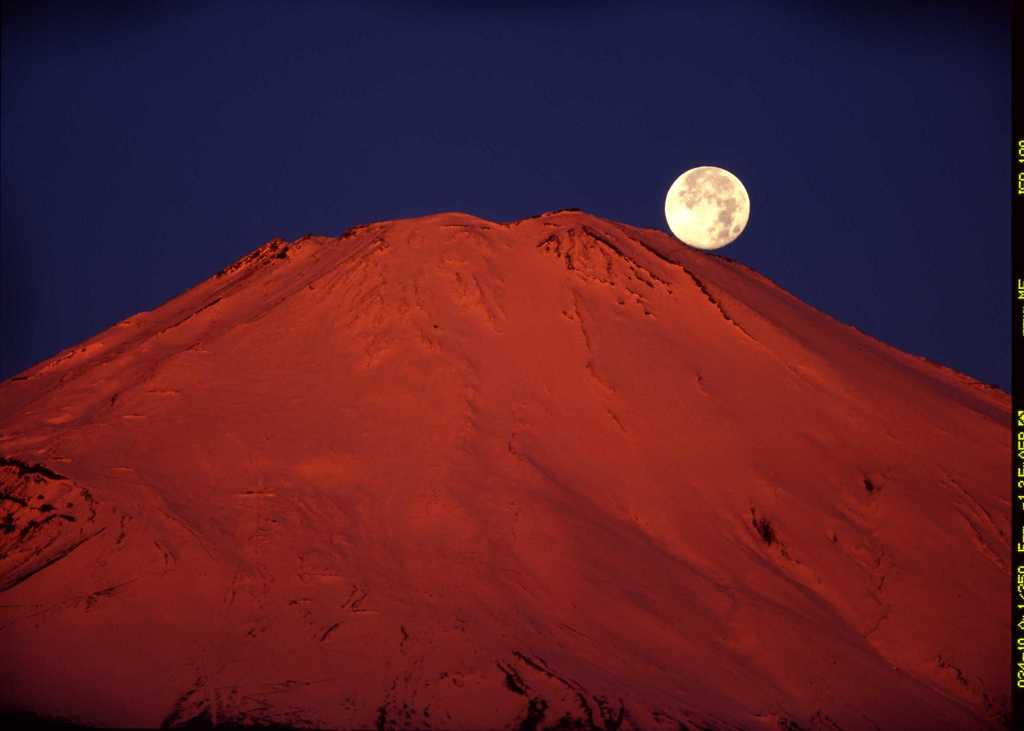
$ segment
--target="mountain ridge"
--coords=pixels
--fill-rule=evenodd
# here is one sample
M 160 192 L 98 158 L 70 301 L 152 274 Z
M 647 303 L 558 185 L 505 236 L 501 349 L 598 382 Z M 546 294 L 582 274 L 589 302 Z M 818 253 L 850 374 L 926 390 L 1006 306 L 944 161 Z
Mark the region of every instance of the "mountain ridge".
M 223 278 L 230 272 L 239 270 L 249 264 L 270 257 L 285 260 L 289 248 L 308 241 L 325 242 L 346 240 L 375 227 L 384 227 L 399 222 L 421 221 L 428 222 L 438 217 L 464 217 L 491 227 L 513 228 L 527 222 L 565 214 L 578 214 L 582 217 L 613 226 L 654 256 L 671 265 L 685 268 L 684 263 L 671 257 L 667 252 L 672 251 L 722 260 L 749 273 L 804 306 L 809 307 L 835 322 L 902 354 L 922 361 L 979 388 L 998 391 L 1006 396 L 1008 405 L 1009 394 L 1001 386 L 983 381 L 967 373 L 923 355 L 902 350 L 852 324 L 846 323 L 798 297 L 770 277 L 742 262 L 717 251 L 698 251 L 682 246 L 667 233 L 659 229 L 624 224 L 577 208 L 561 208 L 506 222 L 493 221 L 463 211 L 446 211 L 405 219 L 387 219 L 351 226 L 336 236 L 308 233 L 291 240 L 273 237 L 246 254 L 238 258 L 206 279 L 200 281 L 153 308 L 129 316 L 109 326 L 115 327 L 149 312 L 155 311 L 214 278 Z M 50 357 L 11 376 L 7 380 L 25 380 L 25 374 L 47 362 L 74 352 L 80 346 L 71 346 Z M 630 234 L 630 230 L 654 236 L 660 241 L 664 249 L 656 247 Z

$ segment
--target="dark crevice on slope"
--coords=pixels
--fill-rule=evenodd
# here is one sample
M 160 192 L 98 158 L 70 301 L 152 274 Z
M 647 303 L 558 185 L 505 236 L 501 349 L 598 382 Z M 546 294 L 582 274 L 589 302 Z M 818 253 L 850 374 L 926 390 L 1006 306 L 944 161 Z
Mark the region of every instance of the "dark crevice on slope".
M 631 257 L 625 253 L 607 237 L 586 225 L 582 225 L 582 230 L 594 240 L 606 246 L 625 260 L 637 270 L 643 271 L 650 277 L 664 285 L 669 286 L 670 283 L 655 274 L 648 269 L 637 262 Z M 641 279 L 648 286 L 653 287 L 652 284 Z
M 687 270 L 686 266 L 681 262 L 671 259 L 661 252 L 651 247 L 642 240 L 620 229 L 622 235 L 638 244 L 645 250 L 650 253 L 663 262 L 682 269 Z
M 618 731 L 628 714 L 623 701 L 619 700 L 616 710 L 604 696 L 593 696 L 593 700 L 597 707 L 600 718 L 600 726 L 597 722 L 588 692 L 583 685 L 552 670 L 542 658 L 532 658 L 516 650 L 513 655 L 529 667 L 547 677 L 560 683 L 570 690 L 576 699 L 582 715 L 576 717 L 572 714 L 567 713 L 561 717 L 555 725 L 547 728 L 560 729 L 584 729 L 588 731 Z M 519 676 L 515 674 L 515 678 L 524 691 L 516 691 L 525 695 L 526 685 Z M 538 697 L 530 700 L 532 706 Z M 505 669 L 499 662 L 499 668 Z M 510 679 L 506 674 L 506 683 Z
M 712 305 L 718 310 L 721 316 L 753 341 L 758 342 L 756 338 L 733 318 L 726 310 L 719 300 L 712 294 L 702 280 L 681 263 L 672 260 L 646 245 L 642 240 L 622 232 L 624 236 L 634 241 L 661 260 L 681 269 L 687 274 Z M 643 271 L 659 283 L 669 286 L 668 282 L 641 265 L 624 252 L 606 236 L 588 226 L 584 225 L 580 229 L 594 240 L 604 245 L 630 264 L 637 270 Z M 543 241 L 541 246 L 557 238 L 557 234 Z M 644 283 L 653 287 L 651 283 L 641 279 Z
M 546 713 L 548 705 L 546 701 L 541 698 L 531 698 L 528 703 L 527 716 L 521 723 L 519 727 L 519 731 L 537 731 L 542 723 Z
M 525 695 L 528 688 L 527 684 L 513 667 L 504 665 L 499 661 L 497 665 L 504 675 L 506 687 L 513 692 L 521 695 Z
M 50 556 L 45 560 L 27 570 L 8 579 L 0 584 L 0 592 L 5 592 L 16 586 L 68 556 L 83 544 L 106 531 L 104 527 L 91 534 L 86 535 Z
M 325 642 L 328 638 L 340 624 L 340 622 L 336 622 L 325 629 L 320 638 L 320 642 Z
M 776 532 L 769 519 L 763 516 L 758 517 L 756 509 L 751 507 L 751 522 L 756 532 L 763 542 L 769 546 L 776 542 Z
M 684 267 L 686 273 L 709 301 L 713 305 L 714 305 L 724 319 L 730 323 L 753 341 L 758 342 L 754 337 L 733 318 L 728 314 L 720 302 L 711 293 L 700 279 L 694 274 Z
M 673 295 L 673 284 L 639 263 L 620 248 L 616 243 L 603 233 L 588 226 L 572 226 L 561 230 L 546 237 L 537 244 L 536 248 L 553 255 L 562 261 L 567 270 L 587 280 L 594 281 L 619 290 L 618 301 L 621 306 L 629 299 L 642 309 L 645 316 L 655 317 L 644 290 L 634 287 L 635 281 L 639 281 L 650 290 L 657 291 L 662 288 L 669 295 Z
M 17 468 L 17 477 L 23 477 L 27 475 L 38 475 L 53 480 L 66 480 L 67 478 L 38 463 L 34 464 L 30 464 L 17 459 L 8 457 L 0 457 L 0 467 L 7 466 Z
M 617 713 L 613 710 L 607 699 L 602 696 L 595 696 L 594 699 L 599 711 L 605 731 L 618 731 L 622 724 L 627 714 L 624 704 L 620 698 Z

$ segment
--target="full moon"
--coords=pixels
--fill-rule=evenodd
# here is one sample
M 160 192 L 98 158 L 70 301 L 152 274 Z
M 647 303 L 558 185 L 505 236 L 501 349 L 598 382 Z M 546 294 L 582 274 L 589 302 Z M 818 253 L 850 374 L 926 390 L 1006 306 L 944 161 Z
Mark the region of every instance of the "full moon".
M 665 201 L 665 216 L 670 229 L 675 236 L 688 245 L 705 250 L 718 249 L 734 241 L 744 230 L 749 218 L 750 204 L 747 192 L 740 180 L 727 170 L 712 166 L 701 166 L 686 171 L 676 179 L 669 189 Z

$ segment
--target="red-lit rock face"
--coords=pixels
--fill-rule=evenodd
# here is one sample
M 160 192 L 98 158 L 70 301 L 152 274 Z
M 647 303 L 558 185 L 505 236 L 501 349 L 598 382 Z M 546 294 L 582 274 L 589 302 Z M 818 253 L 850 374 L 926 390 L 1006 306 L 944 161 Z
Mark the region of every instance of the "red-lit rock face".
M 4 491 L 0 553 L 0 707 L 105 724 L 268 722 L 341 728 L 603 728 L 715 728 L 891 729 L 999 727 L 1007 706 L 1008 396 L 954 372 L 896 350 L 816 311 L 741 264 L 679 246 L 667 235 L 568 211 L 503 225 L 456 213 L 369 225 L 339 237 L 272 243 L 154 311 L 142 313 L 0 385 L 0 478 Z

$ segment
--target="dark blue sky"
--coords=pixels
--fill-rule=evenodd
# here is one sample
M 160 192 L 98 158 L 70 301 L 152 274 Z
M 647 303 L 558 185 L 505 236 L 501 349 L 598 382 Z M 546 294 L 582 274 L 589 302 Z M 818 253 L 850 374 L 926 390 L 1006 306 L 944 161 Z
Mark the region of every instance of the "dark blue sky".
M 1009 3 L 750 2 L 435 3 L 425 2 L 164 4 L 154 13 L 123 2 L 98 12 L 81 3 L 5 4 L 2 35 L 2 243 L 0 247 L 0 378 L 9 376 L 139 310 L 156 306 L 272 237 L 338 233 L 354 224 L 454 209 L 505 221 L 569 206 L 637 225 L 663 228 L 663 194 L 677 174 L 694 165 L 715 164 L 736 172 L 752 196 L 752 216 L 746 233 L 722 253 L 756 268 L 804 300 L 876 337 L 1008 389 L 1009 383 Z

